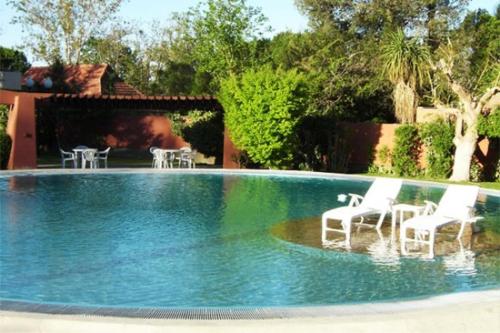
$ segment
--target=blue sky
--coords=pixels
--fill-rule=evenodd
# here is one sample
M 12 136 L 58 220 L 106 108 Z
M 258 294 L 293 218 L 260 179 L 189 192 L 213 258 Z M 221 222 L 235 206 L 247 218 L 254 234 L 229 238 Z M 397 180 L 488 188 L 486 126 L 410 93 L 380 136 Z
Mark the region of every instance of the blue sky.
M 153 20 L 164 21 L 174 12 L 182 12 L 197 4 L 200 0 L 125 0 L 118 15 L 126 20 L 144 24 Z M 299 13 L 294 4 L 294 0 L 247 0 L 247 3 L 252 6 L 261 8 L 264 15 L 269 18 L 269 23 L 272 27 L 274 33 L 289 30 L 296 32 L 301 31 L 307 28 L 307 19 Z M 20 44 L 22 37 L 21 27 L 10 24 L 14 12 L 6 4 L 6 0 L 0 0 L 0 45 L 6 47 L 14 47 Z M 483 8 L 493 12 L 499 2 L 498 0 L 471 0 L 469 7 L 470 9 Z M 32 62 L 34 59 L 27 59 Z

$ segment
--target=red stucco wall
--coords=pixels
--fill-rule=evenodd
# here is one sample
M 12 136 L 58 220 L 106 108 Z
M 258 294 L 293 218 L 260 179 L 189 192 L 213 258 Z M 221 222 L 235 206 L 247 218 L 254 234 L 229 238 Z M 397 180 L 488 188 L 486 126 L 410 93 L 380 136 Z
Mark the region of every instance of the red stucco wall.
M 223 168 L 230 169 L 239 169 L 240 167 L 239 163 L 236 161 L 238 161 L 239 151 L 231 140 L 229 132 L 227 128 L 225 128 L 224 132 L 224 136 L 223 159 Z
M 28 93 L 4 90 L 0 90 L 0 104 L 7 104 L 12 106 L 9 116 L 7 127 L 7 134 L 12 138 L 12 145 L 8 165 L 8 169 L 29 169 L 37 167 L 36 142 L 35 107 L 35 103 L 36 99 L 48 96 L 50 94 L 36 93 Z

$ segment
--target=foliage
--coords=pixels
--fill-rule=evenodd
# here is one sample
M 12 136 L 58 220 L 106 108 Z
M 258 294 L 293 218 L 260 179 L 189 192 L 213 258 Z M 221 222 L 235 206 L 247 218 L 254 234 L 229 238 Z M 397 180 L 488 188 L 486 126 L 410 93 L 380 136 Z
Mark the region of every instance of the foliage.
M 416 176 L 419 172 L 418 167 L 419 145 L 418 130 L 416 126 L 410 124 L 406 124 L 397 128 L 395 134 L 395 140 L 392 158 L 394 173 L 399 176 Z
M 8 0 L 8 4 L 17 12 L 17 16 L 13 18 L 13 23 L 20 23 L 27 32 L 26 45 L 33 53 L 37 57 L 51 64 L 58 56 L 66 63 L 75 64 L 80 62 L 81 49 L 91 36 L 95 36 L 104 30 L 106 22 L 112 20 L 114 14 L 120 6 L 123 0 Z
M 487 116 L 481 115 L 478 121 L 478 133 L 487 137 L 492 138 L 500 138 L 500 108 L 498 108 Z
M 26 57 L 23 52 L 8 48 L 2 47 L 0 45 L 0 71 L 18 71 L 24 73 L 30 67 L 30 63 L 28 62 Z
M 171 120 L 173 132 L 190 143 L 192 148 L 197 150 L 206 156 L 213 156 L 217 158 L 215 164 L 221 164 L 223 151 L 223 134 L 224 130 L 223 126 L 222 113 L 218 111 L 199 111 L 193 110 L 184 115 L 178 112 L 165 114 Z
M 258 48 L 257 40 L 263 33 L 270 29 L 263 26 L 266 20 L 259 9 L 246 5 L 246 0 L 206 0 L 182 15 L 174 17 L 186 35 L 184 36 L 191 46 L 191 57 L 198 71 L 208 73 L 215 78 L 217 84 L 230 73 L 240 73 L 246 68 L 253 66 L 258 60 L 257 54 Z
M 394 86 L 393 97 L 396 117 L 403 123 L 414 123 L 415 117 L 416 107 L 418 103 L 417 89 L 422 83 L 424 77 L 426 77 L 426 65 L 430 59 L 429 50 L 424 46 L 422 46 L 416 38 L 407 39 L 403 31 L 399 28 L 396 32 L 390 33 L 387 40 L 382 48 L 381 54 L 383 65 L 383 71 Z
M 424 124 L 420 127 L 419 134 L 422 141 L 426 148 L 426 157 L 427 165 L 425 169 L 425 174 L 431 177 L 442 178 L 449 176 L 452 166 L 453 158 L 453 140 L 454 134 L 452 125 L 441 120 Z
M 133 77 L 137 67 L 139 66 L 136 52 L 128 45 L 125 39 L 130 33 L 126 27 L 115 27 L 108 35 L 101 37 L 97 37 L 93 36 L 83 45 L 81 53 L 81 62 L 88 64 L 108 64 L 112 68 L 116 75 L 126 82 L 134 81 Z
M 392 153 L 390 149 L 387 145 L 383 145 L 379 151 L 377 152 L 376 157 L 377 162 L 374 161 L 369 167 L 368 170 L 369 173 L 380 174 L 392 174 Z
M 11 138 L 7 135 L 6 130 L 8 118 L 9 108 L 5 105 L 0 105 L 0 169 L 5 169 L 7 165 L 10 153 L 11 143 Z
M 269 65 L 256 70 L 250 69 L 245 72 L 239 77 L 232 75 L 222 82 L 219 99 L 225 109 L 225 123 L 233 141 L 238 149 L 244 150 L 252 161 L 271 168 L 283 168 L 290 167 L 297 142 L 296 132 L 297 124 L 304 113 L 304 109 L 307 104 L 307 87 L 305 83 L 305 77 L 294 70 L 286 71 L 281 69 L 273 70 Z
M 469 13 L 464 19 L 460 28 L 455 33 L 454 43 L 457 48 L 465 50 L 460 54 L 461 58 L 456 60 L 460 73 L 457 73 L 461 82 L 466 88 L 474 93 L 482 93 L 490 87 L 498 84 L 498 78 L 500 74 L 500 41 L 498 37 L 500 33 L 500 17 L 491 15 L 485 10 L 479 10 Z
M 336 136 L 338 132 L 336 129 L 336 123 L 334 119 L 316 115 L 306 115 L 301 119 L 297 125 L 297 131 L 299 140 L 294 155 L 294 167 L 303 170 L 319 170 L 328 171 L 333 170 L 334 165 L 340 164 L 339 160 L 341 156 L 340 152 L 335 149 L 337 146 Z

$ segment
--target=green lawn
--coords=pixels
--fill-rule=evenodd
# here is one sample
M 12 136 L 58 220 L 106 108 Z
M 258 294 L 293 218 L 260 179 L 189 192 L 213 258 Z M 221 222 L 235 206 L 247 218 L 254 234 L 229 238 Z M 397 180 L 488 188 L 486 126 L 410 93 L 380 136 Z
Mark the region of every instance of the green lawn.
M 420 177 L 402 177 L 406 179 L 417 180 L 419 180 L 437 182 L 447 184 L 471 184 L 480 186 L 482 188 L 492 189 L 496 190 L 500 190 L 500 182 L 453 182 L 447 179 L 436 179 L 428 177 L 422 176 L 418 176 Z M 366 173 L 361 175 L 376 176 L 385 177 L 398 178 L 397 176 L 382 174 Z
M 108 157 L 108 168 L 147 168 L 152 166 L 152 155 L 148 152 L 113 151 L 112 149 Z M 39 153 L 37 159 L 38 168 L 61 168 L 61 159 L 59 154 L 53 153 Z M 218 167 L 213 165 L 207 164 L 206 160 L 203 160 L 202 163 L 197 163 L 197 167 L 209 168 Z M 71 163 L 66 161 L 66 168 L 71 167 Z
M 117 153 L 113 154 L 110 154 L 108 160 L 108 166 L 111 168 L 138 168 L 151 167 L 152 157 L 148 154 L 132 154 Z M 55 154 L 39 154 L 38 159 L 38 168 L 56 168 L 60 167 L 60 156 Z M 476 184 L 483 188 L 498 190 L 500 190 L 500 182 L 459 182 L 462 184 Z M 446 179 L 436 179 L 422 176 L 420 177 L 403 177 L 406 179 L 430 181 L 448 184 L 456 183 L 457 182 L 452 182 Z M 396 176 L 383 174 L 364 173 L 359 175 L 390 177 L 396 178 Z M 203 165 L 203 167 L 215 167 L 211 165 Z

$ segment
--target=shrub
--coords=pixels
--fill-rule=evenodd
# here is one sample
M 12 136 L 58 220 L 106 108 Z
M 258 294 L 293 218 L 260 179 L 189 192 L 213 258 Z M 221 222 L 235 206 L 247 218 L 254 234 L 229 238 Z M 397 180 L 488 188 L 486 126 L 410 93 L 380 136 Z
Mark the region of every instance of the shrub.
M 425 124 L 422 125 L 419 132 L 421 139 L 426 148 L 426 157 L 427 165 L 425 172 L 428 176 L 444 178 L 448 177 L 452 168 L 453 156 L 453 146 L 454 129 L 450 124 L 442 120 L 439 120 L 434 122 Z
M 481 115 L 478 121 L 478 133 L 485 136 L 489 138 L 500 138 L 500 108 L 498 108 L 493 111 L 487 116 Z
M 190 143 L 193 149 L 195 149 L 206 156 L 212 156 L 216 158 L 216 164 L 222 164 L 223 144 L 223 129 L 222 112 L 212 111 L 201 111 L 193 110 L 184 115 L 178 112 L 165 114 L 166 117 L 169 118 L 172 124 L 172 130 L 176 135 L 180 136 Z
M 404 124 L 397 128 L 396 131 L 395 143 L 392 156 L 393 164 L 393 169 L 396 175 L 401 176 L 416 176 L 419 172 L 418 167 L 419 143 L 418 130 L 416 126 L 408 124 Z
M 9 108 L 5 105 L 0 105 L 0 169 L 5 169 L 7 165 L 10 153 L 11 143 L 11 138 L 7 135 L 6 130 L 8 118 Z
M 303 114 L 306 106 L 307 87 L 305 77 L 294 70 L 286 71 L 281 69 L 273 70 L 269 65 L 256 70 L 252 69 L 245 72 L 239 77 L 233 75 L 222 81 L 219 99 L 225 109 L 225 123 L 233 141 L 237 148 L 246 152 L 251 161 L 270 168 L 286 168 L 291 166 L 298 141 L 296 127 Z

